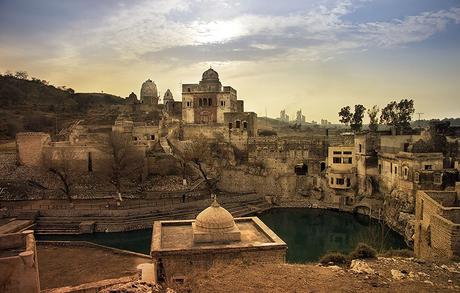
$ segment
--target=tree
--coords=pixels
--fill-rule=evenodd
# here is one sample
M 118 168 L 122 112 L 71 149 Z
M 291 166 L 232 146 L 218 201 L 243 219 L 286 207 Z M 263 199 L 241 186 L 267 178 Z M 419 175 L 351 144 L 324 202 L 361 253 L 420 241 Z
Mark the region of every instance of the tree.
M 108 175 L 109 182 L 115 187 L 119 200 L 122 201 L 122 187 L 124 178 L 130 179 L 134 179 L 142 177 L 142 173 L 145 166 L 145 154 L 134 146 L 130 135 L 118 132 L 112 132 L 109 138 L 108 145 L 103 151 L 109 155 L 107 163 Z
M 185 164 L 192 163 L 194 167 L 196 167 L 200 173 L 201 177 L 203 178 L 210 193 L 215 191 L 217 182 L 218 182 L 222 175 L 222 171 L 229 165 L 229 153 L 232 153 L 233 151 L 229 144 L 223 141 L 223 136 L 216 136 L 214 140 L 208 139 L 201 134 L 199 137 L 187 143 L 184 147 L 180 154 Z M 214 176 L 213 180 L 211 180 L 210 175 L 212 172 Z
M 346 106 L 342 108 L 341 109 L 338 114 L 340 118 L 340 122 L 348 126 L 348 125 L 351 121 L 353 114 L 351 113 L 350 106 Z
M 374 105 L 372 108 L 367 111 L 370 120 L 369 125 L 369 127 L 370 131 L 375 132 L 378 130 L 378 120 L 377 116 L 379 112 L 379 109 L 377 105 Z
M 390 102 L 386 107 L 382 109 L 380 119 L 380 123 L 395 127 L 396 131 L 402 131 L 410 129 L 410 123 L 412 116 L 415 112 L 413 100 L 402 99 L 399 103 L 395 101 Z
M 19 79 L 27 80 L 28 78 L 28 73 L 25 71 L 18 71 L 15 73 L 15 77 Z
M 364 112 L 366 109 L 363 105 L 359 104 L 357 105 L 355 105 L 355 111 L 352 115 L 351 122 L 350 120 L 350 125 L 351 129 L 355 132 L 359 132 L 361 130 L 363 122 Z
M 72 194 L 73 188 L 77 174 L 76 169 L 74 165 L 77 159 L 77 153 L 72 150 L 60 148 L 56 151 L 45 156 L 44 159 L 44 165 L 47 171 L 55 175 L 60 181 L 62 185 L 59 189 L 63 192 L 69 201 L 72 201 Z

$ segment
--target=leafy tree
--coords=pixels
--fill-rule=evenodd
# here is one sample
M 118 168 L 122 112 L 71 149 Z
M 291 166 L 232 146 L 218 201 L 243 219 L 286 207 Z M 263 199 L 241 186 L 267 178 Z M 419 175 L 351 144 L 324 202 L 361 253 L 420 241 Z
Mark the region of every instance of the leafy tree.
M 377 116 L 379 112 L 379 109 L 377 105 L 374 105 L 372 108 L 367 111 L 370 120 L 369 127 L 370 131 L 374 132 L 378 130 L 378 120 Z
M 380 118 L 380 123 L 395 127 L 397 130 L 402 131 L 410 129 L 410 124 L 412 116 L 415 112 L 413 100 L 403 99 L 399 102 L 393 101 L 389 103 L 386 107 L 382 109 L 382 112 Z
M 27 80 L 28 78 L 28 73 L 25 71 L 17 71 L 14 76 L 19 79 Z
M 350 106 L 346 106 L 342 108 L 341 109 L 338 114 L 340 118 L 340 120 L 339 121 L 344 124 L 347 125 L 351 122 L 353 115 L 351 112 Z
M 361 130 L 363 122 L 364 113 L 366 109 L 363 105 L 359 104 L 357 105 L 355 105 L 355 111 L 352 115 L 351 121 L 350 122 L 350 126 L 353 131 L 357 132 Z

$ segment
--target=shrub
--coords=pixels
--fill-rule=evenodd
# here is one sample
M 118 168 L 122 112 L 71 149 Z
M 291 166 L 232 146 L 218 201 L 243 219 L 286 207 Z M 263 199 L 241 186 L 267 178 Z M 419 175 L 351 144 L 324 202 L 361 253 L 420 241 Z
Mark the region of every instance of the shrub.
M 414 257 L 414 254 L 412 250 L 406 249 L 390 249 L 392 250 L 385 251 L 382 255 L 382 256 L 387 257 L 405 257 L 409 258 L 410 257 Z
M 329 252 L 322 256 L 319 262 L 324 265 L 326 265 L 332 262 L 332 263 L 337 264 L 347 264 L 349 260 L 348 261 L 348 257 L 345 254 L 337 252 Z
M 359 243 L 355 249 L 350 253 L 350 259 L 367 259 L 376 258 L 377 253 L 375 249 L 368 245 L 364 243 Z
M 272 130 L 262 130 L 260 131 L 259 131 L 258 135 L 261 136 L 277 136 L 277 132 Z

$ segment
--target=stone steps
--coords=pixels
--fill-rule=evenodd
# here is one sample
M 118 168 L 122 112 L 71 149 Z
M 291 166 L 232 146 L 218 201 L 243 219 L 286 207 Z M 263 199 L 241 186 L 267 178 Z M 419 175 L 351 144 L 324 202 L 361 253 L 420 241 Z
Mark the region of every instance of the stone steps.
M 191 219 L 195 218 L 197 214 L 203 210 L 203 207 L 197 207 L 192 209 L 188 208 L 178 209 L 171 211 L 167 211 L 159 212 L 155 210 L 132 215 L 115 217 L 111 216 L 59 217 L 44 216 L 37 219 L 36 234 L 79 234 L 79 226 L 82 221 L 94 221 L 98 227 L 102 227 L 107 226 L 122 225 L 126 227 L 146 227 L 153 224 L 155 220 L 176 219 Z M 222 204 L 233 216 L 238 217 L 265 210 L 272 206 L 262 199 L 256 199 L 243 202 L 237 202 Z

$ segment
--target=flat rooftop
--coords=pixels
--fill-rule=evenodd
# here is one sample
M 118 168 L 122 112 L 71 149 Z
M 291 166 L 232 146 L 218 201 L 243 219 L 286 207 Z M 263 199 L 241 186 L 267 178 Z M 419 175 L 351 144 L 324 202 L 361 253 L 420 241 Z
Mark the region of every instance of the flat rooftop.
M 192 223 L 196 220 L 155 221 L 153 229 L 151 251 L 152 253 L 161 252 L 197 251 L 221 249 L 242 249 L 265 248 L 287 248 L 286 243 L 280 238 L 257 217 L 242 217 L 240 218 L 234 218 L 235 222 L 241 233 L 241 241 L 225 243 L 194 243 L 193 238 Z

